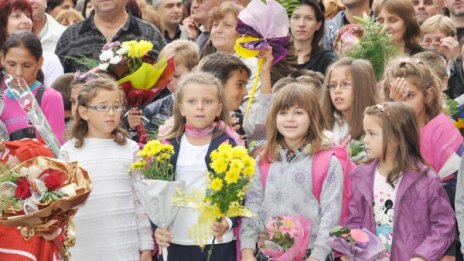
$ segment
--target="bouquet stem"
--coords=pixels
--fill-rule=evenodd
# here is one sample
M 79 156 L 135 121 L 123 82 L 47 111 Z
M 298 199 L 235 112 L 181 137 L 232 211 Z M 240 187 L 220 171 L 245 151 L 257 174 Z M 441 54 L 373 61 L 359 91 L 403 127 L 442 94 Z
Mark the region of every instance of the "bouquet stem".
M 146 144 L 148 140 L 148 135 L 146 129 L 145 130 L 144 126 L 142 122 L 141 124 L 136 126 L 138 138 L 139 139 L 139 143 Z
M 215 243 L 216 236 L 213 236 L 212 244 L 208 252 L 208 256 L 207 261 L 211 261 L 213 251 L 214 247 L 214 243 Z M 216 218 L 217 223 L 218 222 L 221 222 L 222 221 L 222 217 L 218 217 L 220 218 Z

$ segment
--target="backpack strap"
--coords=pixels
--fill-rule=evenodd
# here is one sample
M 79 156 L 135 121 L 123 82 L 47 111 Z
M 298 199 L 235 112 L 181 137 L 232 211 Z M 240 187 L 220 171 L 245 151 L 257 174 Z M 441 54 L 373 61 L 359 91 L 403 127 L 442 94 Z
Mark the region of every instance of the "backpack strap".
M 261 176 L 261 180 L 263 188 L 267 187 L 266 186 L 267 177 L 269 172 L 270 164 L 270 160 L 268 160 L 260 159 L 259 164 L 258 162 L 258 167 L 260 171 Z
M 39 106 L 41 106 L 41 102 L 43 95 L 45 91 L 45 86 L 41 85 L 38 90 L 35 96 L 37 102 Z
M 313 158 L 312 163 L 312 173 L 311 171 L 312 178 L 312 193 L 316 198 L 319 203 L 320 201 L 320 195 L 322 191 L 322 187 L 328 171 L 330 163 L 330 157 L 335 153 L 331 150 L 324 150 L 316 153 Z

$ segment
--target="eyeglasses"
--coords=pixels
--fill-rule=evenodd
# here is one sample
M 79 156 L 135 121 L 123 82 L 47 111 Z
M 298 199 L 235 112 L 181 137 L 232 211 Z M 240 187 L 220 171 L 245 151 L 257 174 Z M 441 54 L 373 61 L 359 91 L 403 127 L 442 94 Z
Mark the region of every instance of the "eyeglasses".
M 91 106 L 87 106 L 87 108 L 92 109 L 99 112 L 108 112 L 111 110 L 113 110 L 115 112 L 120 112 L 125 108 L 121 105 L 115 105 L 109 106 L 111 105 L 98 104 L 100 105 Z
M 351 81 L 343 80 L 345 81 L 337 82 L 331 82 L 327 84 L 327 89 L 330 91 L 335 91 L 339 85 L 341 89 L 344 90 L 348 89 L 352 87 L 352 83 Z

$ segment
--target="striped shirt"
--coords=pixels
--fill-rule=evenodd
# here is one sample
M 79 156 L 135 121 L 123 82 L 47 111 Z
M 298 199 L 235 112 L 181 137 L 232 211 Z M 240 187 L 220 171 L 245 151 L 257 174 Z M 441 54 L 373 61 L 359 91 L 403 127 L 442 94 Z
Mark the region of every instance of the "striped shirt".
M 91 58 L 98 61 L 102 48 L 107 42 L 104 36 L 95 25 L 93 17 L 94 13 L 90 17 L 83 21 L 73 25 L 66 29 L 60 38 L 57 45 L 55 52 L 61 60 L 65 72 L 74 72 L 78 69 L 86 72 L 88 68 L 68 58 L 71 57 L 79 57 L 83 56 L 87 58 Z M 166 45 L 164 37 L 156 27 L 149 23 L 139 19 L 129 14 L 129 18 L 125 25 L 117 32 L 111 41 L 120 41 L 120 42 L 132 40 L 149 40 L 153 43 L 156 56 L 160 53 L 158 52 Z

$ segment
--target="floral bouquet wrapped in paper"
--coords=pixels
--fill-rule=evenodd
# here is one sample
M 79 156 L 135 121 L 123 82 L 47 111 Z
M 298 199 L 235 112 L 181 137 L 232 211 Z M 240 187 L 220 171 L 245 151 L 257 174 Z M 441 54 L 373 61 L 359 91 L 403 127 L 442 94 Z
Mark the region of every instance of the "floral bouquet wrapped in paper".
M 334 250 L 348 257 L 350 261 L 372 261 L 376 259 L 385 249 L 384 245 L 381 242 L 376 236 L 366 229 L 351 229 L 344 227 L 337 226 L 330 231 L 330 237 L 327 243 Z
M 70 220 L 77 210 L 75 207 L 85 202 L 91 191 L 91 186 L 90 179 L 86 171 L 75 162 L 68 163 L 55 159 L 44 157 L 36 157 L 20 164 L 11 170 L 3 168 L 0 174 L 0 225 L 19 227 L 18 228 L 25 239 L 46 234 L 50 234 L 60 228 L 67 229 L 69 238 L 64 241 L 66 246 L 72 246 L 74 241 L 72 229 L 68 228 Z
M 286 46 L 289 41 L 289 21 L 287 13 L 284 7 L 274 0 L 268 0 L 264 2 L 260 0 L 253 0 L 238 14 L 238 24 L 236 29 L 238 33 L 242 34 L 242 37 L 237 40 L 234 47 L 237 54 L 243 57 L 257 57 L 260 51 L 265 50 L 272 45 L 273 64 L 275 64 L 284 58 L 288 53 Z M 257 74 L 250 94 L 250 98 L 245 113 L 244 119 L 246 119 L 254 98 L 263 62 L 263 58 L 259 58 L 258 63 Z
M 24 79 L 20 78 L 15 78 L 9 75 L 5 81 L 6 86 L 20 106 L 24 111 L 27 115 L 29 120 L 37 131 L 46 144 L 51 150 L 57 157 L 60 147 L 58 140 L 55 135 L 40 107 L 35 98 Z
M 254 215 L 241 205 L 251 178 L 254 174 L 255 170 L 255 162 L 253 158 L 249 156 L 247 149 L 242 146 L 232 147 L 229 143 L 224 143 L 218 147 L 218 149 L 212 152 L 210 156 L 211 160 L 210 168 L 213 170 L 208 173 L 208 183 L 205 196 L 200 192 L 189 195 L 179 191 L 178 195 L 174 202 L 175 205 L 196 208 L 199 210 L 198 224 L 193 227 L 189 230 L 189 234 L 195 241 L 198 245 L 203 246 L 207 244 L 207 240 L 213 236 L 211 225 L 214 220 L 219 222 L 225 217 L 237 217 L 241 216 L 250 217 Z M 209 254 L 210 257 L 214 247 L 212 247 Z M 212 245 L 214 246 L 214 238 Z
M 153 48 L 153 44 L 149 41 L 143 40 L 138 41 L 137 40 L 121 42 L 112 42 L 105 45 L 99 57 L 100 61 L 98 68 L 111 74 L 115 77 L 126 95 L 127 103 L 130 108 L 139 108 L 153 100 L 161 91 L 170 80 L 175 72 L 174 58 L 161 57 L 156 63 L 151 52 Z M 138 126 L 139 138 L 143 144 L 146 142 L 147 136 L 142 126 Z
M 295 216 L 285 216 L 273 218 L 268 221 L 265 226 L 266 228 L 266 237 L 260 240 L 258 247 L 262 253 L 272 260 L 279 261 L 296 260 L 294 261 L 304 260 L 307 250 L 310 234 L 310 221 L 300 215 Z
M 177 190 L 186 188 L 183 181 L 174 181 L 175 175 L 170 159 L 174 153 L 174 149 L 172 145 L 168 144 L 163 144 L 157 140 L 153 140 L 148 142 L 138 154 L 142 159 L 132 164 L 131 168 L 131 172 L 140 172 L 145 179 L 138 179 L 134 184 L 137 195 L 152 222 L 161 228 L 166 229 L 170 227 L 176 216 L 179 208 L 172 206 L 173 197 Z M 164 260 L 167 260 L 168 253 L 167 248 L 163 248 L 162 252 Z

